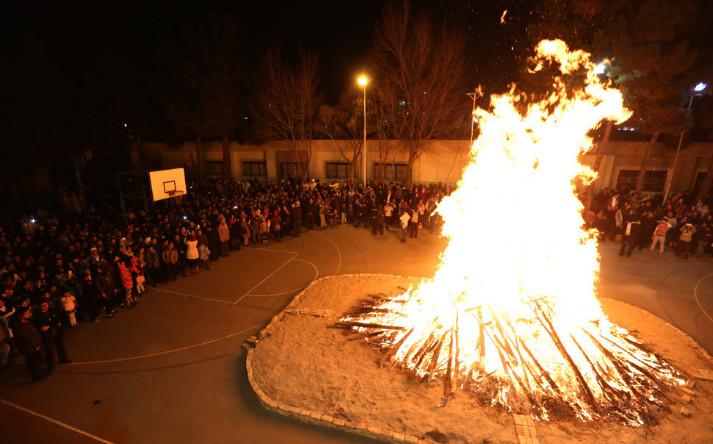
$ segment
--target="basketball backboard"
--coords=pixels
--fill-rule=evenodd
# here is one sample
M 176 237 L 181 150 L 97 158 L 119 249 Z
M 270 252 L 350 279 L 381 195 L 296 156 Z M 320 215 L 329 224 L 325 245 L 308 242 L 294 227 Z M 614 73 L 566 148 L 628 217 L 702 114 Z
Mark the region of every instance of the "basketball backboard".
M 173 169 L 150 171 L 149 174 L 152 192 L 153 201 L 157 201 L 174 197 L 181 196 L 186 194 L 186 190 L 185 173 L 183 168 L 177 168 Z

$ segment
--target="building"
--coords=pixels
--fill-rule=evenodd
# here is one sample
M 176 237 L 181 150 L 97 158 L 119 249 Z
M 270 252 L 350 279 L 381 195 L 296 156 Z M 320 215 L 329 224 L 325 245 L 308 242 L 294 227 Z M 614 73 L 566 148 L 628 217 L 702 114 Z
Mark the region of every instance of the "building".
M 595 190 L 606 188 L 630 189 L 634 187 L 646 149 L 650 147 L 650 158 L 645 176 L 644 191 L 650 193 L 663 193 L 669 181 L 673 192 L 695 190 L 701 186 L 713 159 L 713 142 L 694 142 L 682 149 L 673 172 L 675 149 L 660 143 L 652 146 L 650 142 L 632 141 L 611 141 L 603 144 L 598 179 L 594 186 Z M 284 141 L 274 141 L 263 144 L 239 144 L 233 141 L 229 146 L 232 176 L 238 178 L 272 180 L 299 176 L 298 162 Z M 468 140 L 433 140 L 427 142 L 422 155 L 414 162 L 413 181 L 420 183 L 456 183 L 468 158 Z M 354 177 L 352 161 L 353 140 L 313 140 L 307 175 L 320 180 L 344 179 Z M 138 171 L 185 166 L 190 176 L 196 173 L 197 158 L 196 143 L 190 141 L 175 145 L 151 142 L 132 147 L 131 160 Z M 408 153 L 402 142 L 369 140 L 366 167 L 368 180 L 400 181 L 406 179 Z M 205 174 L 217 176 L 222 174 L 223 160 L 223 147 L 220 141 L 202 143 Z M 596 155 L 588 153 L 583 161 L 592 167 L 596 161 Z M 360 157 L 357 162 L 357 178 L 362 178 L 362 165 Z

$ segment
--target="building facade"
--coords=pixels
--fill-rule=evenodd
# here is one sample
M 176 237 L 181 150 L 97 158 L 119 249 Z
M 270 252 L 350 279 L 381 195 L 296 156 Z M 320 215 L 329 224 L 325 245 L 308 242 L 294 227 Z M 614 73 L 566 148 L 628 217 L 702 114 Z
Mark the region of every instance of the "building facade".
M 595 190 L 606 188 L 630 189 L 634 187 L 646 150 L 650 149 L 650 159 L 647 164 L 643 191 L 654 194 L 663 192 L 669 183 L 672 192 L 695 190 L 701 186 L 713 159 L 713 143 L 692 143 L 681 150 L 674 169 L 675 149 L 661 144 L 652 145 L 648 142 L 631 142 L 611 141 L 602 145 L 599 177 L 594 185 Z M 132 161 L 137 171 L 181 167 L 185 167 L 190 177 L 196 173 L 198 160 L 202 155 L 204 172 L 208 176 L 222 174 L 224 149 L 220 141 L 202 143 L 202 153 L 198 155 L 196 142 L 189 141 L 176 145 L 161 143 L 143 143 L 132 148 Z M 238 178 L 272 180 L 302 176 L 295 154 L 284 141 L 273 141 L 261 145 L 230 143 L 229 150 L 232 177 Z M 412 181 L 420 183 L 456 183 L 469 158 L 469 142 L 462 140 L 433 140 L 427 142 L 420 157 L 414 162 Z M 316 140 L 311 142 L 309 151 L 308 176 L 324 181 L 363 177 L 363 158 L 358 155 L 356 163 L 352 163 L 355 142 L 348 140 Z M 368 180 L 401 181 L 406 180 L 408 168 L 408 151 L 404 142 L 369 140 L 367 144 L 366 173 Z M 594 167 L 597 155 L 588 154 L 582 160 L 587 164 Z

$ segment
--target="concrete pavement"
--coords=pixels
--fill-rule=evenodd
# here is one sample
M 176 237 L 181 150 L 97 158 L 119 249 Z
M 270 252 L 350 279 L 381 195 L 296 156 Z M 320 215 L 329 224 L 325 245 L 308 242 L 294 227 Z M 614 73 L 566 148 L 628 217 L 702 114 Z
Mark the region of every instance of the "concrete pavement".
M 445 241 L 423 233 L 418 240 L 401 244 L 395 231 L 374 239 L 367 230 L 343 227 L 305 233 L 299 237 L 243 250 L 212 264 L 212 270 L 152 289 L 135 309 L 120 311 L 114 319 L 83 325 L 68 334 L 67 347 L 74 364 L 60 367 L 53 377 L 34 386 L 19 365 L 8 370 L 0 381 L 0 399 L 11 404 L 0 404 L 0 442 L 27 443 L 44 442 L 73 443 L 102 442 L 127 443 L 266 443 L 283 442 L 300 443 L 365 442 L 361 439 L 270 415 L 259 406 L 246 381 L 241 343 L 284 307 L 292 296 L 314 278 L 331 274 L 364 272 L 427 276 L 433 273 Z M 635 253 L 631 258 L 618 257 L 616 245 L 606 244 L 602 247 L 601 295 L 622 300 L 644 308 L 678 326 L 713 353 L 713 281 L 713 259 L 679 259 L 668 253 L 662 257 L 650 252 Z

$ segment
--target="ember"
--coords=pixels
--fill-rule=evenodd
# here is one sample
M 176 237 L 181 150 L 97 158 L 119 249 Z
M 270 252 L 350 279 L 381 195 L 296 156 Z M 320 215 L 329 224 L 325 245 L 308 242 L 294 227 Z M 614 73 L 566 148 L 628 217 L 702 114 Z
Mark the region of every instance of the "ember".
M 443 380 L 445 400 L 459 389 L 474 395 L 479 401 L 544 420 L 567 417 L 589 420 L 607 417 L 633 426 L 654 423 L 658 415 L 667 409 L 667 393 L 686 383 L 683 375 L 624 330 L 606 319 L 595 295 L 599 264 L 596 233 L 583 229 L 582 205 L 575 193 L 575 179 L 588 183 L 597 175 L 579 161 L 579 156 L 592 148 L 592 139 L 586 134 L 604 119 L 623 121 L 631 115 L 624 107 L 621 93 L 599 78 L 587 52 L 569 50 L 563 41 L 542 41 L 537 47 L 533 71 L 541 71 L 546 64 L 556 64 L 561 74 L 553 79 L 553 90 L 545 100 L 526 104 L 526 95 L 515 92 L 491 97 L 491 110 L 476 110 L 481 133 L 472 146 L 470 164 L 465 168 L 457 190 L 437 207 L 444 220 L 443 235 L 450 239 L 434 277 L 394 297 L 376 297 L 342 317 L 339 326 L 364 334 L 368 342 L 384 349 L 392 363 L 426 380 Z

